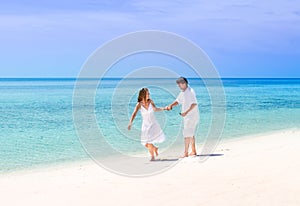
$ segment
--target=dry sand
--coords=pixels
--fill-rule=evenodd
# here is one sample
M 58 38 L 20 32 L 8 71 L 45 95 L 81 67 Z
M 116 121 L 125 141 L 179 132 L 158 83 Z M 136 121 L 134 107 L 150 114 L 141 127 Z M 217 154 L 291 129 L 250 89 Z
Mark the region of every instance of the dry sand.
M 247 205 L 300 206 L 300 130 L 293 129 L 252 137 L 245 137 L 228 141 L 222 141 L 214 153 L 219 155 L 210 157 L 207 161 L 200 163 L 196 157 L 183 159 L 174 167 L 161 174 L 143 178 L 132 178 L 121 176 L 108 172 L 91 161 L 74 163 L 70 164 L 16 172 L 0 175 L 0 204 L 4 206 L 16 205 L 45 206 L 50 205 L 62 206 L 125 205 L 131 206 L 140 205 L 159 205 L 187 205 L 191 206 L 232 205 L 242 206 Z

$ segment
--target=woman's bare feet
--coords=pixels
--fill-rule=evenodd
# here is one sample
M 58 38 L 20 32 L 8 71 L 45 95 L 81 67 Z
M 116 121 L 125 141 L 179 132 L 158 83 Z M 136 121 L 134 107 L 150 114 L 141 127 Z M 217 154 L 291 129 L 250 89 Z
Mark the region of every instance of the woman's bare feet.
M 155 161 L 155 157 L 153 157 L 155 156 L 151 157 L 150 161 Z

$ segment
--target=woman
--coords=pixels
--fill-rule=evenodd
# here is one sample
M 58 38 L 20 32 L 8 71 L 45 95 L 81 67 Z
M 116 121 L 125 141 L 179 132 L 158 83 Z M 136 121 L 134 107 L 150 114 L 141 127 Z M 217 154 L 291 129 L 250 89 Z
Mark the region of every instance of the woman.
M 141 110 L 142 119 L 143 119 L 142 123 L 141 138 L 141 143 L 146 147 L 147 147 L 151 156 L 151 161 L 155 160 L 154 154 L 158 155 L 158 148 L 153 144 L 156 143 L 160 143 L 164 141 L 165 137 L 163 132 L 154 115 L 154 111 L 161 111 L 166 109 L 164 108 L 157 108 L 154 103 L 150 98 L 150 94 L 148 89 L 146 88 L 142 88 L 139 92 L 138 98 L 138 102 L 131 117 L 128 127 L 128 130 L 130 130 L 133 122 L 136 116 L 138 111 Z

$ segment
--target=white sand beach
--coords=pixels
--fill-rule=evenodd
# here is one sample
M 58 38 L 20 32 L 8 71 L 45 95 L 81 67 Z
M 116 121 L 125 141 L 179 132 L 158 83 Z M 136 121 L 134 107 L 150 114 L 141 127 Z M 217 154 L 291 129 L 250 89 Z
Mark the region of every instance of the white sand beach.
M 7 206 L 17 205 L 44 206 L 50 205 L 63 206 L 68 205 L 73 206 L 126 205 L 130 206 L 141 205 L 184 205 L 195 206 L 228 205 L 232 206 L 259 205 L 285 206 L 300 205 L 300 130 L 295 129 L 250 137 L 245 137 L 228 141 L 222 141 L 214 153 L 222 155 L 213 156 L 203 163 L 197 162 L 197 157 L 184 159 L 175 166 L 163 173 L 154 176 L 142 178 L 129 178 L 110 173 L 91 161 L 16 172 L 0 175 L 0 204 Z M 202 145 L 197 145 L 200 150 Z

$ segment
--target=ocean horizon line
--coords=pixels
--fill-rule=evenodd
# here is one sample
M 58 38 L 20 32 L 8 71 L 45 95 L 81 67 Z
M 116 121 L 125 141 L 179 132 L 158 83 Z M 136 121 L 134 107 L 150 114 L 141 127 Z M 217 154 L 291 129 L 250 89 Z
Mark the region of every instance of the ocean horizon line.
M 27 81 L 29 80 L 34 81 L 47 80 L 51 81 L 60 80 L 70 81 L 81 80 L 100 80 L 98 79 L 107 80 L 120 80 L 124 79 L 124 77 L 106 77 L 102 78 L 86 77 L 81 78 L 75 77 L 0 77 L 0 81 Z M 213 79 L 230 80 L 265 80 L 296 80 L 300 79 L 300 77 L 231 77 L 211 78 L 210 78 L 190 77 L 186 77 L 189 79 L 208 79 L 215 80 Z M 131 77 L 126 79 L 130 80 L 143 79 L 176 79 L 175 77 L 173 78 L 149 77 L 150 78 L 138 77 Z

